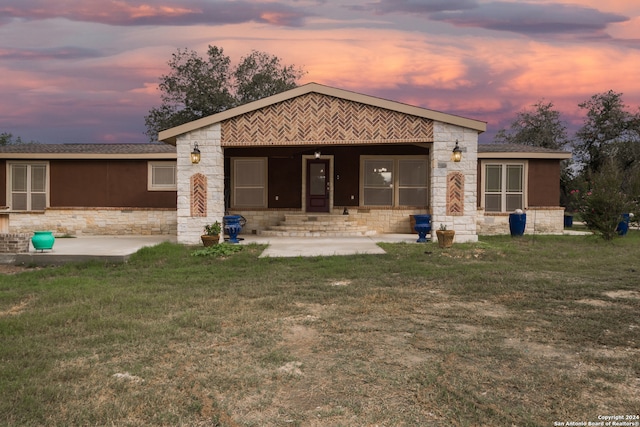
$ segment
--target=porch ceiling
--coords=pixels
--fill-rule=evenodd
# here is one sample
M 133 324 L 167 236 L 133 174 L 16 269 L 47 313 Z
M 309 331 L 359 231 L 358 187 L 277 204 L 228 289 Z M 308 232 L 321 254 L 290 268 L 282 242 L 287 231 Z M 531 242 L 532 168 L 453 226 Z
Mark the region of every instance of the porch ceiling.
M 332 96 L 313 92 L 264 107 L 228 119 L 221 122 L 222 147 L 329 145 L 387 144 L 392 143 L 422 143 L 433 142 L 433 121 L 429 119 Z

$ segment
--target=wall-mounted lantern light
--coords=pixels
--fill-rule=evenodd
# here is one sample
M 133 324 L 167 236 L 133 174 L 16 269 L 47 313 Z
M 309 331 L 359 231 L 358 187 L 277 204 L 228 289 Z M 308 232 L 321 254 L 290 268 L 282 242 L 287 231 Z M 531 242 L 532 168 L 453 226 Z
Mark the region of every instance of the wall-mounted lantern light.
M 319 151 L 315 151 L 314 155 L 315 159 L 320 159 L 321 156 L 321 152 Z
M 456 140 L 456 142 L 455 146 L 452 151 L 452 155 L 451 157 L 453 162 L 460 162 L 462 158 L 462 151 L 460 147 L 459 146 L 458 140 Z
M 200 161 L 201 157 L 201 153 L 198 147 L 198 143 L 196 142 L 195 142 L 193 150 L 190 155 L 192 164 L 198 164 Z

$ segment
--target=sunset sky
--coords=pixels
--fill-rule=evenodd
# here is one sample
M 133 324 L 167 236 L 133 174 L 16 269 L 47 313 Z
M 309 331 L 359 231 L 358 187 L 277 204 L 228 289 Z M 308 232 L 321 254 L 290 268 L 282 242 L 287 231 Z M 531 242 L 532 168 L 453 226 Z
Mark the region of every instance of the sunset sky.
M 246 0 L 230 1 L 194 0 L 3 0 L 0 6 L 0 131 L 45 143 L 146 142 L 144 117 L 151 107 L 160 105 L 159 77 L 169 71 L 167 62 L 178 47 L 205 53 L 208 45 L 221 46 L 234 63 L 255 49 L 280 57 L 284 63 L 302 67 L 307 73 L 300 83 L 315 82 L 488 122 L 488 130 L 479 141 L 490 142 L 497 130 L 508 125 L 518 112 L 541 100 L 553 102 L 572 131 L 582 124 L 584 115 L 577 105 L 593 95 L 610 90 L 623 93 L 623 101 L 635 112 L 640 104 L 640 2 L 636 0 L 502 1 L 470 0 Z

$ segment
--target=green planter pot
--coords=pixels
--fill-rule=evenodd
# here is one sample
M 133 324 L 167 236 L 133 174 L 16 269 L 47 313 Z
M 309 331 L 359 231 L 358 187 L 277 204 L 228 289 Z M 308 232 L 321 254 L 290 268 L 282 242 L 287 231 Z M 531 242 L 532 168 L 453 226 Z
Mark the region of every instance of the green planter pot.
M 55 241 L 55 238 L 52 231 L 35 231 L 34 235 L 31 239 L 32 244 L 35 250 L 51 250 Z

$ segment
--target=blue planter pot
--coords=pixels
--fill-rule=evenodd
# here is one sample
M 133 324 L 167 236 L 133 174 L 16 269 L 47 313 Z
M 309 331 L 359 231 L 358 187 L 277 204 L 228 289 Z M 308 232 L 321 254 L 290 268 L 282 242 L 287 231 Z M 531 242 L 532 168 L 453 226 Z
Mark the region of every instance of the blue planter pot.
M 229 243 L 240 243 L 237 237 L 242 228 L 241 222 L 242 216 L 238 215 L 228 215 L 223 217 L 224 228 L 225 232 L 229 235 Z
M 415 223 L 414 230 L 418 233 L 419 237 L 417 242 L 427 242 L 428 240 L 425 236 L 431 232 L 431 214 L 420 214 L 418 215 L 414 215 Z
M 34 235 L 31 239 L 32 244 L 34 249 L 42 251 L 43 250 L 51 250 L 55 242 L 55 238 L 52 231 L 35 231 Z

